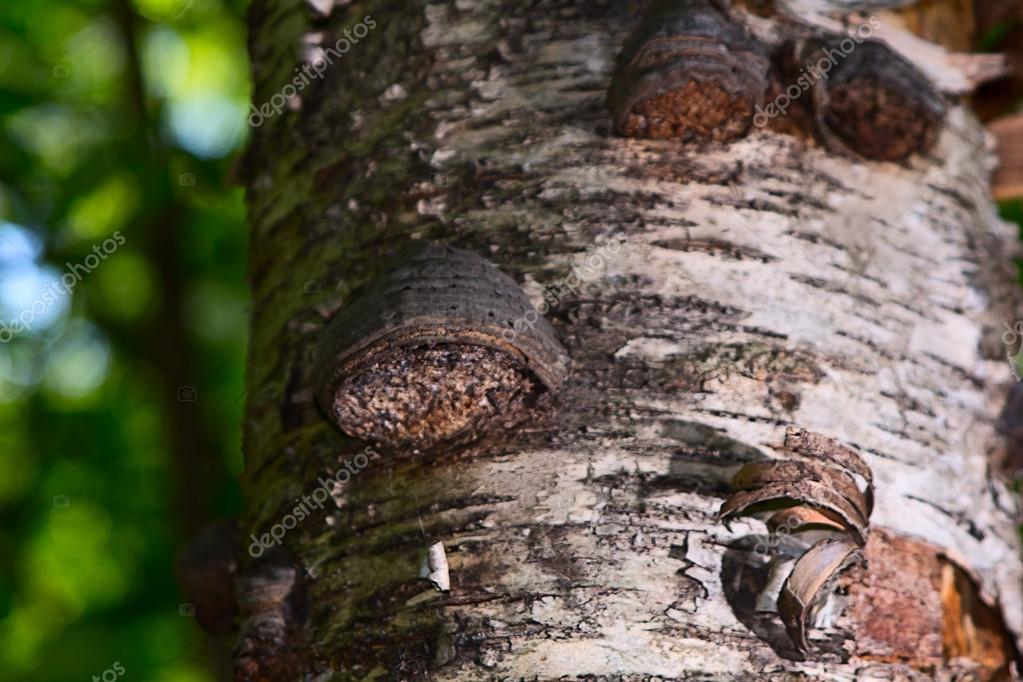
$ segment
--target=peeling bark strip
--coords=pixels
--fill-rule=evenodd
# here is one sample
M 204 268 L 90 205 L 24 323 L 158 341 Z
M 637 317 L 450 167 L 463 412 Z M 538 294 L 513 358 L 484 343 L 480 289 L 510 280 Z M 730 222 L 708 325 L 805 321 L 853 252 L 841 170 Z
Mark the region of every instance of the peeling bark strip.
M 617 132 L 630 137 L 729 140 L 745 134 L 766 89 L 769 64 L 766 49 L 739 25 L 727 17 L 708 0 L 654 0 L 647 9 L 642 22 L 623 47 L 608 98 Z
M 751 491 L 740 491 L 733 494 L 722 504 L 719 514 L 722 521 L 741 514 L 756 510 L 758 505 L 781 502 L 810 504 L 821 513 L 838 522 L 855 540 L 857 544 L 863 545 L 866 541 L 868 523 L 858 505 L 825 485 L 809 481 L 795 481 L 793 482 L 770 483 Z
M 772 516 L 767 525 L 779 526 L 783 522 L 798 521 L 796 529 L 819 522 L 818 515 L 840 524 L 861 547 L 866 543 L 868 520 L 873 507 L 873 475 L 869 468 L 853 450 L 821 435 L 790 427 L 786 432 L 784 447 L 803 457 L 814 457 L 811 461 L 770 460 L 747 463 L 733 476 L 731 484 L 735 492 L 722 503 L 718 516 L 723 520 L 756 510 L 760 504 L 788 501 L 795 506 L 809 505 L 810 511 Z
M 868 41 L 859 45 L 843 59 L 839 60 L 828 77 L 814 83 L 815 118 L 818 131 L 828 148 L 835 152 L 872 160 L 903 161 L 914 153 L 925 152 L 933 146 L 942 127 L 945 114 L 945 103 L 934 87 L 919 70 L 881 42 Z M 826 42 L 805 56 L 807 61 L 816 61 L 839 49 L 840 40 Z
M 848 474 L 852 475 L 865 500 L 864 516 L 869 517 L 873 510 L 874 500 L 874 477 L 871 469 L 855 450 L 831 438 L 793 426 L 786 428 L 782 449 L 796 457 L 809 458 L 813 461 L 824 460 L 827 464 L 839 467 Z
M 806 530 L 818 527 L 836 530 L 843 530 L 847 527 L 830 511 L 801 506 L 796 506 L 776 512 L 767 521 L 768 530 L 772 533 L 778 533 L 780 529 L 785 529 L 789 532 L 796 532 L 800 530 Z
M 450 591 L 450 585 L 449 568 L 444 547 L 443 542 L 437 542 L 429 547 L 423 560 L 423 564 L 420 572 L 420 576 L 432 582 L 439 591 Z
M 873 506 L 873 473 L 855 451 L 825 436 L 794 427 L 788 427 L 782 448 L 803 459 L 754 461 L 743 465 L 732 477 L 733 494 L 722 503 L 718 516 L 723 520 L 756 510 L 766 503 L 787 502 L 796 506 L 773 513 L 766 523 L 770 531 L 788 534 L 824 529 L 845 531 L 847 538 L 824 538 L 808 549 L 794 564 L 784 582 L 777 603 L 778 612 L 792 642 L 802 653 L 809 650 L 807 632 L 818 609 L 828 597 L 839 573 L 860 556 L 859 549 L 866 545 L 870 514 Z M 776 570 L 784 565 L 776 563 Z
M 811 462 L 791 461 L 784 460 L 755 462 L 744 465 L 733 477 L 732 487 L 737 490 L 753 490 L 772 483 L 798 483 L 806 481 L 816 482 L 840 495 L 853 505 L 861 518 L 865 520 L 870 514 L 866 498 L 853 477 L 840 469 Z
M 471 440 L 493 419 L 512 419 L 542 391 L 556 389 L 564 378 L 568 360 L 547 320 L 538 317 L 516 283 L 485 260 L 469 252 L 430 243 L 413 244 L 394 267 L 336 315 L 324 333 L 317 362 L 318 403 L 344 431 L 361 439 L 424 450 L 446 441 Z M 513 324 L 533 311 L 534 321 L 528 326 Z
M 809 649 L 806 633 L 812 625 L 812 619 L 829 594 L 840 572 L 860 558 L 858 545 L 843 538 L 821 540 L 798 559 L 783 585 L 778 602 L 778 611 L 789 635 L 798 648 L 804 651 Z
M 795 426 L 786 427 L 783 445 L 784 449 L 797 456 L 810 457 L 816 459 L 821 459 L 861 478 L 872 499 L 873 473 L 871 469 L 855 450 L 821 434 L 811 432 Z

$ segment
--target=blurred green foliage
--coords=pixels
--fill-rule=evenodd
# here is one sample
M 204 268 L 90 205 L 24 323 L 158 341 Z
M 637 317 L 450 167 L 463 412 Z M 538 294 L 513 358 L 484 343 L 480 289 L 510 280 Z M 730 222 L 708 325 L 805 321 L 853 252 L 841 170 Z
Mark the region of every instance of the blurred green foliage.
M 200 520 L 236 514 L 240 503 L 235 481 L 241 469 L 240 430 L 247 315 L 244 211 L 241 190 L 228 182 L 233 155 L 245 144 L 249 85 L 242 0 L 13 0 L 0 4 L 0 522 L 0 680 L 81 680 L 122 678 L 129 679 L 182 682 L 218 679 L 225 652 L 206 643 L 171 574 L 175 553 Z

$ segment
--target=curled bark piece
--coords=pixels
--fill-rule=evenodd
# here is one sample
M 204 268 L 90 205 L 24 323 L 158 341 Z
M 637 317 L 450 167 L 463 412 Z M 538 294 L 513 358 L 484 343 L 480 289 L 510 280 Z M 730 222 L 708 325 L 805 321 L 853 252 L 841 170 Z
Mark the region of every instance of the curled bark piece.
M 741 490 L 728 497 L 722 504 L 718 514 L 722 520 L 738 515 L 757 504 L 790 500 L 808 504 L 821 509 L 826 509 L 834 515 L 859 545 L 865 544 L 868 526 L 867 521 L 854 504 L 841 495 L 822 484 L 811 481 L 772 483 L 751 491 Z
M 842 496 L 854 505 L 862 518 L 867 519 L 870 513 L 866 499 L 851 475 L 838 468 L 826 466 L 815 462 L 788 460 L 768 460 L 747 463 L 733 476 L 732 485 L 733 490 L 750 490 L 759 488 L 772 483 L 794 483 L 802 481 L 812 481 L 822 484 Z
M 818 62 L 826 60 L 833 64 L 828 77 L 816 80 L 814 84 L 815 119 L 818 131 L 827 147 L 834 152 L 867 159 L 896 162 L 904 160 L 914 153 L 927 151 L 934 144 L 942 127 L 945 111 L 945 101 L 918 69 L 881 42 L 866 41 L 847 51 L 841 44 L 852 39 L 828 41 L 807 53 L 804 61 Z
M 988 82 L 993 81 L 1009 76 L 1012 71 L 1005 54 L 952 53 L 947 55 L 947 61 L 951 68 L 959 70 L 963 75 L 970 87 L 970 92 Z
M 844 532 L 845 527 L 841 521 L 841 518 L 825 509 L 819 509 L 803 506 L 798 506 L 778 511 L 768 519 L 767 525 L 770 532 L 776 533 L 784 527 L 789 532 L 795 532 L 808 527 L 821 526 Z
M 317 353 L 317 396 L 320 406 L 342 430 L 356 437 L 391 445 L 426 449 L 442 442 L 475 437 L 492 421 L 518 412 L 544 390 L 556 390 L 566 375 L 567 357 L 548 322 L 538 315 L 514 281 L 485 260 L 470 252 L 420 241 L 406 251 L 395 266 L 339 312 L 329 324 Z
M 856 544 L 844 538 L 822 540 L 809 549 L 796 563 L 783 586 L 778 601 L 779 614 L 792 641 L 801 651 L 807 651 L 809 647 L 806 635 L 815 614 L 828 595 L 831 587 L 840 572 L 860 557 L 859 550 Z
M 707 0 L 655 0 L 649 6 L 639 27 L 627 41 L 619 58 L 608 99 L 617 133 L 631 137 L 730 140 L 745 134 L 766 90 L 769 61 L 765 48 Z
M 443 542 L 436 542 L 429 547 L 423 560 L 420 572 L 420 576 L 432 582 L 439 591 L 450 591 L 450 584 L 449 567 Z
M 787 427 L 782 447 L 795 454 L 816 459 L 822 459 L 843 469 L 861 478 L 863 482 L 862 488 L 867 502 L 867 515 L 871 514 L 873 507 L 873 474 L 871 469 L 855 450 L 828 437 L 797 427 Z

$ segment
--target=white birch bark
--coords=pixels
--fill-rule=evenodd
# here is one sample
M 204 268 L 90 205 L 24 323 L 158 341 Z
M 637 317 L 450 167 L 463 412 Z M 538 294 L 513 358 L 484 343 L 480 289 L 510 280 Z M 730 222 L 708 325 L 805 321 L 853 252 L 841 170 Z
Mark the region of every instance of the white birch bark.
M 999 336 L 1018 310 L 1009 257 L 1015 237 L 988 199 L 989 153 L 981 127 L 963 107 L 952 107 L 936 149 L 906 166 L 846 160 L 786 135 L 757 131 L 734 144 L 705 147 L 613 137 L 603 102 L 617 51 L 635 20 L 622 1 L 369 3 L 340 7 L 325 24 L 298 0 L 256 0 L 252 14 L 255 102 L 266 101 L 294 67 L 303 37 L 322 33 L 324 42 L 369 14 L 377 26 L 280 116 L 256 129 L 249 161 L 254 303 L 246 444 L 247 533 L 264 533 L 292 503 L 358 449 L 327 422 L 311 400 L 313 351 L 325 321 L 374 271 L 382 254 L 402 238 L 439 238 L 487 257 L 519 281 L 535 303 L 592 255 L 585 282 L 547 313 L 574 363 L 557 408 L 504 441 L 429 460 L 385 456 L 336 492 L 327 514 L 304 520 L 286 539 L 304 575 L 303 604 L 292 624 L 301 669 L 317 679 L 776 679 L 801 673 L 812 679 L 851 680 L 868 667 L 877 680 L 931 676 L 910 667 L 827 654 L 798 661 L 782 657 L 737 617 L 725 594 L 721 571 L 728 546 L 765 528 L 753 518 L 724 527 L 714 518 L 732 473 L 745 459 L 774 455 L 787 426 L 804 427 L 860 448 L 875 474 L 877 502 L 871 525 L 935 544 L 976 574 L 986 595 L 997 600 L 1015 639 L 1023 632 L 1023 582 L 1014 498 L 990 472 L 995 420 L 1012 377 Z M 442 541 L 451 590 L 419 580 L 425 552 Z

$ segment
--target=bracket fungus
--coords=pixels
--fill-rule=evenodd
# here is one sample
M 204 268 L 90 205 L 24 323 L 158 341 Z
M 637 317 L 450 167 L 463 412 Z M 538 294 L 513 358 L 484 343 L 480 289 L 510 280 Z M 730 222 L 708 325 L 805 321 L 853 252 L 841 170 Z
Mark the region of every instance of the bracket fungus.
M 726 141 L 745 135 L 767 88 L 770 63 L 766 48 L 708 0 L 654 0 L 647 9 L 639 26 L 626 42 L 619 57 L 608 96 L 608 105 L 612 112 L 616 132 L 629 137 L 668 138 Z
M 370 284 L 362 294 L 341 309 L 328 325 L 318 349 L 316 397 L 321 407 L 344 432 L 360 439 L 423 451 L 440 444 L 471 440 L 497 420 L 508 425 L 543 392 L 557 390 L 566 375 L 568 360 L 549 323 L 537 314 L 517 284 L 488 261 L 467 251 L 428 242 L 416 242 L 402 254 L 395 266 Z
M 925 152 L 933 146 L 941 129 L 946 107 L 942 97 L 922 72 L 883 43 L 875 41 L 865 41 L 837 62 L 828 77 L 816 80 L 813 91 L 816 127 L 825 145 L 833 152 L 866 159 L 897 162 L 903 161 L 914 153 Z M 837 50 L 840 42 L 836 39 L 807 48 L 802 60 L 807 62 L 825 58 L 829 50 Z
M 797 560 L 783 585 L 778 601 L 778 610 L 791 640 L 802 651 L 808 651 L 807 630 L 811 627 L 813 617 L 830 592 L 837 574 L 861 557 L 861 550 L 867 543 L 870 517 L 873 507 L 873 476 L 870 468 L 854 450 L 822 435 L 790 426 L 781 447 L 793 459 L 773 459 L 746 463 L 732 478 L 733 493 L 720 505 L 719 518 L 725 520 L 741 514 L 770 508 L 772 514 L 767 521 L 770 532 L 799 532 L 812 529 L 830 531 L 831 536 L 818 541 Z M 775 509 L 778 504 L 788 505 L 780 510 Z

